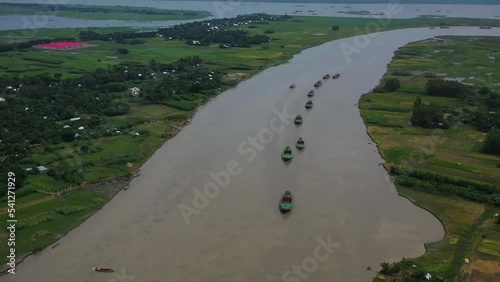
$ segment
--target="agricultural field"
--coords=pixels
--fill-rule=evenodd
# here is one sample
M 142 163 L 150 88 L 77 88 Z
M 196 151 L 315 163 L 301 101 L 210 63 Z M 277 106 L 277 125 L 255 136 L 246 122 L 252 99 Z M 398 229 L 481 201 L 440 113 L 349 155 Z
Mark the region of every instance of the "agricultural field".
M 468 85 L 487 88 L 497 93 L 500 89 L 500 65 L 496 62 L 500 38 L 482 37 L 441 37 L 412 43 L 399 49 L 395 54 L 384 79 L 397 78 L 402 86 L 394 92 L 369 93 L 360 97 L 359 106 L 369 134 L 377 144 L 380 152 L 387 162 L 383 165 L 388 169 L 394 166 L 406 166 L 419 171 L 430 172 L 455 179 L 461 179 L 477 183 L 498 185 L 500 181 L 500 156 L 486 154 L 482 152 L 483 142 L 487 133 L 479 131 L 473 124 L 459 123 L 449 129 L 427 129 L 411 125 L 412 110 L 417 97 L 421 98 L 422 103 L 439 105 L 449 110 L 460 107 L 462 102 L 457 98 L 425 95 L 426 81 L 437 78 L 458 80 Z M 500 225 L 495 223 L 493 216 L 499 209 L 484 203 L 471 202 L 456 196 L 430 194 L 418 189 L 398 185 L 400 194 L 409 198 L 417 205 L 427 209 L 441 220 L 446 230 L 445 238 L 441 241 L 426 244 L 427 251 L 424 256 L 407 260 L 418 266 L 417 270 L 422 270 L 451 281 L 460 277 L 461 281 L 494 281 L 500 271 Z M 376 281 L 383 281 L 384 275 L 379 275 Z M 465 258 L 469 260 L 469 264 L 464 263 Z
M 474 37 L 466 38 L 445 37 L 427 41 L 414 43 L 397 50 L 386 77 L 397 77 L 401 82 L 401 88 L 392 93 L 372 93 L 362 96 L 359 105 L 368 128 L 368 132 L 377 143 L 388 164 L 407 164 L 411 156 L 422 156 L 426 160 L 424 164 L 419 165 L 419 169 L 438 172 L 448 176 L 461 177 L 487 183 L 498 183 L 500 179 L 500 171 L 497 166 L 500 162 L 500 157 L 480 153 L 486 134 L 467 124 L 462 124 L 459 128 L 430 130 L 407 125 L 411 118 L 414 101 L 419 95 L 424 103 L 430 103 L 452 107 L 459 104 L 459 98 L 431 96 L 425 95 L 425 83 L 431 78 L 464 78 L 463 82 L 500 90 L 500 65 L 492 63 L 493 51 L 497 49 L 499 38 L 482 38 Z M 421 147 L 426 139 L 434 140 L 431 148 Z
M 284 63 L 294 55 L 305 49 L 330 41 L 372 31 L 364 28 L 372 19 L 348 18 L 313 17 L 294 17 L 287 21 L 268 22 L 264 24 L 247 25 L 233 28 L 246 30 L 252 34 L 265 34 L 273 38 L 271 42 L 246 48 L 236 48 L 220 49 L 217 44 L 203 47 L 188 45 L 183 41 L 173 40 L 166 38 L 148 38 L 144 44 L 134 45 L 100 41 L 89 41 L 89 47 L 70 50 L 52 50 L 34 49 L 0 53 L 0 75 L 16 75 L 29 76 L 39 74 L 47 74 L 62 73 L 64 77 L 75 77 L 99 68 L 105 68 L 109 66 L 131 62 L 146 63 L 153 58 L 160 62 L 166 63 L 190 55 L 196 55 L 213 62 L 215 67 L 244 75 L 254 74 L 270 66 Z M 41 29 L 25 34 L 21 31 L 8 31 L 0 32 L 0 44 L 16 41 L 49 38 L 71 38 L 78 40 L 79 32 L 86 29 Z M 386 30 L 439 25 L 442 20 L 438 19 L 417 19 L 403 20 L 394 19 L 380 23 L 380 30 Z M 496 20 L 462 19 L 448 19 L 445 21 L 451 25 L 483 25 L 500 26 L 500 21 Z M 112 32 L 111 28 L 104 29 L 91 29 L 99 33 Z M 117 53 L 119 48 L 126 48 L 129 52 L 125 54 Z M 338 25 L 341 29 L 332 32 L 333 25 Z M 126 28 L 118 28 L 117 31 L 131 31 Z M 265 31 L 273 31 L 268 35 Z M 141 29 L 146 31 L 151 29 Z

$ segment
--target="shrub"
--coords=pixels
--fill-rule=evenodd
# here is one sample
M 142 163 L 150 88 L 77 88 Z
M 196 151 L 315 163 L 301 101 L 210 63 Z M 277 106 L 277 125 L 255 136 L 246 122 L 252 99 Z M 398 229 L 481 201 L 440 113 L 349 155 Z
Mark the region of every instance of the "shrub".
M 384 84 L 384 89 L 385 89 L 390 92 L 392 92 L 398 90 L 400 87 L 400 83 L 399 79 L 395 78 L 390 78 L 386 80 Z

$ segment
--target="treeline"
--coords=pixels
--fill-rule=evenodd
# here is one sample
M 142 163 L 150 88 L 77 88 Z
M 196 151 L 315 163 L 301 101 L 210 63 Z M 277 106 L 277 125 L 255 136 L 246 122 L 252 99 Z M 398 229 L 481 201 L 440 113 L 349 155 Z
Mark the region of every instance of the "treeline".
M 31 159 L 34 145 L 50 153 L 54 146 L 63 142 L 72 142 L 76 139 L 88 141 L 113 134 L 106 125 L 109 116 L 123 115 L 129 112 L 131 103 L 149 104 L 153 103 L 164 104 L 189 110 L 196 106 L 196 101 L 214 94 L 221 86 L 222 74 L 204 69 L 202 57 L 190 56 L 168 64 L 158 62 L 152 59 L 148 65 L 133 64 L 112 66 L 106 69 L 98 69 L 79 78 L 61 79 L 59 75 L 50 76 L 42 75 L 27 78 L 7 77 L 0 77 L 0 96 L 6 100 L 0 102 L 0 172 L 3 177 L 11 170 L 16 174 L 16 184 L 20 188 L 27 175 L 24 168 L 39 164 Z M 83 178 L 78 168 L 66 164 L 57 168 L 49 167 L 49 175 L 64 182 L 78 184 Z M 129 87 L 140 86 L 141 92 L 140 97 L 133 97 L 125 92 Z M 2 177 L 0 188 L 0 197 L 6 193 L 6 178 Z M 137 120 L 132 126 L 142 123 L 146 120 Z M 85 152 L 90 148 L 82 146 L 81 151 Z M 81 117 L 73 122 L 69 119 Z
M 89 29 L 85 31 L 80 31 L 79 36 L 80 40 L 85 41 L 97 40 L 104 41 L 114 41 L 121 44 L 139 44 L 145 42 L 136 38 L 151 38 L 157 36 L 157 32 L 123 32 L 105 33 L 101 34 Z
M 436 194 L 457 196 L 472 201 L 483 203 L 491 204 L 495 206 L 500 206 L 500 186 L 481 184 L 469 181 L 456 179 L 433 173 L 416 170 L 411 170 L 393 167 L 390 170 L 391 175 L 395 176 L 395 182 L 396 184 L 424 191 L 428 193 Z
M 454 97 L 458 98 L 467 96 L 468 93 L 471 93 L 472 87 L 467 86 L 459 82 L 454 81 L 450 81 L 438 79 L 432 79 L 427 81 L 426 86 L 426 95 L 436 96 L 449 97 Z
M 233 18 L 215 19 L 177 25 L 167 28 L 163 28 L 153 32 L 121 32 L 101 34 L 91 30 L 81 31 L 79 35 L 80 39 L 87 41 L 91 40 L 114 41 L 121 43 L 126 43 L 135 38 L 150 38 L 158 36 L 162 36 L 167 40 L 184 40 L 187 44 L 203 46 L 216 43 L 219 44 L 225 44 L 231 47 L 249 47 L 252 45 L 258 45 L 265 42 L 268 42 L 272 39 L 266 35 L 262 35 L 256 34 L 252 35 L 247 31 L 240 29 L 234 30 L 226 28 L 231 27 L 235 27 L 250 23 L 287 20 L 291 18 L 290 16 L 271 16 L 263 14 L 253 14 L 251 15 L 244 15 Z
M 45 4 L 35 4 L 29 3 L 25 4 L 21 3 L 2 3 L 0 6 L 6 6 L 24 8 L 31 8 L 36 9 L 40 11 L 52 12 L 63 11 L 75 12 L 88 13 L 95 13 L 99 12 L 106 13 L 112 12 L 131 13 L 139 14 L 158 15 L 173 15 L 196 16 L 201 13 L 194 11 L 181 11 L 163 10 L 151 8 L 131 7 L 114 7 L 78 5 L 63 5 L 59 4 L 55 5 Z

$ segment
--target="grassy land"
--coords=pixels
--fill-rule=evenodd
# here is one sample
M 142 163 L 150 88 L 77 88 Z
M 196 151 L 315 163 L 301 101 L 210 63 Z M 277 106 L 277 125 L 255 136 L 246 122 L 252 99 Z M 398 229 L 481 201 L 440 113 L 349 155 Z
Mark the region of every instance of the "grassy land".
M 13 75 L 26 76 L 61 73 L 64 78 L 76 77 L 99 68 L 106 68 L 111 65 L 132 63 L 137 62 L 146 64 L 153 58 L 160 62 L 167 63 L 182 57 L 197 55 L 203 58 L 207 66 L 233 74 L 240 74 L 247 77 L 253 75 L 267 67 L 285 62 L 303 49 L 332 40 L 355 35 L 364 31 L 364 26 L 373 20 L 369 19 L 311 17 L 295 17 L 287 22 L 271 22 L 259 25 L 241 27 L 252 33 L 264 34 L 265 30 L 276 31 L 271 35 L 275 40 L 268 43 L 248 48 L 219 49 L 217 45 L 202 47 L 188 45 L 181 41 L 154 38 L 146 39 L 146 43 L 138 45 L 123 45 L 112 42 L 94 41 L 89 42 L 92 47 L 63 51 L 47 51 L 35 49 L 0 53 L 0 75 Z M 117 135 L 92 141 L 89 152 L 82 152 L 81 145 L 85 144 L 79 141 L 69 144 L 61 144 L 48 151 L 41 147 L 35 149 L 31 159 L 47 167 L 57 167 L 63 160 L 70 164 L 82 164 L 83 174 L 86 182 L 96 182 L 106 178 L 125 174 L 135 169 L 143 162 L 163 143 L 178 131 L 173 125 L 181 125 L 192 113 L 174 109 L 169 106 L 133 104 L 130 113 L 124 116 L 108 118 L 106 128 L 116 128 L 132 131 L 144 130 L 148 133 L 135 137 L 131 135 Z M 37 194 L 17 198 L 18 203 L 23 202 L 17 206 L 19 218 L 31 218 L 35 222 L 33 216 L 46 211 L 51 220 L 18 231 L 17 242 L 22 248 L 18 250 L 18 257 L 31 250 L 35 251 L 57 240 L 58 234 L 65 233 L 101 207 L 101 200 L 106 202 L 123 183 L 119 183 L 107 194 L 101 195 L 106 189 L 91 192 L 83 191 L 73 191 L 56 197 Z M 78 29 L 43 29 L 29 32 L 17 31 L 0 32 L 0 43 L 41 38 L 78 37 Z M 443 19 L 412 19 L 410 20 L 390 20 L 381 30 L 438 25 Z M 57 191 L 67 185 L 46 175 L 36 175 L 29 178 L 27 183 L 47 191 Z M 465 19 L 445 19 L 449 25 L 483 25 L 500 26 L 500 21 Z M 74 214 L 64 215 L 53 212 L 54 207 L 65 206 L 82 206 L 86 208 Z M 398 116 L 410 113 L 406 110 L 397 113 L 373 112 L 375 121 L 388 114 L 395 116 L 394 121 L 404 124 Z M 5 246 L 6 232 L 4 228 L 0 233 L 0 245 Z M 117 54 L 118 48 L 127 48 L 129 53 L 125 55 Z M 64 204 L 60 201 L 74 198 L 83 200 Z M 332 32 L 331 25 L 340 25 L 340 31 Z M 98 32 L 110 32 L 114 29 L 92 29 Z M 119 99 L 127 93 L 110 93 Z M 133 168 L 123 165 L 124 160 L 133 163 Z M 491 248 L 491 243 L 485 243 L 484 248 Z M 5 262 L 5 256 L 1 256 L 0 263 Z M 385 102 L 379 102 L 378 106 L 386 106 Z M 129 30 L 119 27 L 116 31 Z M 418 129 L 399 128 L 410 131 Z M 0 210 L 0 220 L 3 215 Z M 205 101 L 196 101 L 200 104 Z
M 470 126 L 463 125 L 455 129 L 435 130 L 412 127 L 406 123 L 411 119 L 413 103 L 418 95 L 425 102 L 451 107 L 459 102 L 456 98 L 434 97 L 425 95 L 424 87 L 430 73 L 442 78 L 465 77 L 464 82 L 488 87 L 499 90 L 500 74 L 500 65 L 494 62 L 492 51 L 498 48 L 498 38 L 464 37 L 443 37 L 437 40 L 429 40 L 412 43 L 398 50 L 389 66 L 386 78 L 395 77 L 401 81 L 401 87 L 397 92 L 387 93 L 371 93 L 363 95 L 360 99 L 359 106 L 369 134 L 377 144 L 386 161 L 385 166 L 400 165 L 412 166 L 411 159 L 424 161 L 419 165 L 413 165 L 414 169 L 428 171 L 448 176 L 484 183 L 496 184 L 500 183 L 500 156 L 487 155 L 480 152 L 485 135 Z M 447 281 L 494 281 L 500 271 L 500 225 L 493 223 L 494 209 L 487 205 L 469 202 L 456 197 L 433 195 L 405 187 L 399 187 L 401 194 L 414 200 L 416 204 L 429 210 L 443 222 L 447 231 L 445 238 L 438 242 L 428 244 L 426 255 L 409 261 L 435 276 L 441 276 Z M 469 266 L 463 262 L 466 258 L 470 260 Z
M 211 15 L 209 12 L 201 11 L 165 10 L 160 9 L 140 7 L 118 6 L 64 5 L 54 5 L 51 7 L 46 5 L 30 4 L 14 4 L 0 3 L 0 15 L 35 15 L 52 17 L 54 16 L 79 19 L 94 20 L 112 20 L 145 21 L 186 20 L 204 18 Z M 77 10 L 84 8 L 88 11 Z M 90 10 L 96 8 L 95 12 Z M 136 12 L 139 10 L 143 11 L 140 13 Z M 162 12 L 166 14 L 158 14 Z
M 33 194 L 17 199 L 16 206 L 16 216 L 18 220 L 17 226 L 23 223 L 29 223 L 27 227 L 16 231 L 16 250 L 18 260 L 21 256 L 31 252 L 36 252 L 53 243 L 56 239 L 61 237 L 74 228 L 99 209 L 117 193 L 123 186 L 125 182 L 116 182 L 112 184 L 105 185 L 94 191 L 76 191 L 55 197 L 37 193 Z M 8 254 L 8 248 L 6 241 L 8 234 L 2 230 L 0 237 L 1 244 L 0 249 L 0 254 Z M 0 209 L 0 218 L 4 223 L 8 219 L 6 209 Z M 50 220 L 43 222 L 38 222 L 37 219 L 41 214 L 46 214 Z
M 167 41 L 163 38 L 149 38 L 145 44 L 133 45 L 117 44 L 113 42 L 93 41 L 88 42 L 92 47 L 73 50 L 59 51 L 35 50 L 0 53 L 0 76 L 6 74 L 31 75 L 45 73 L 51 74 L 59 72 L 67 76 L 78 76 L 85 72 L 129 61 L 147 63 L 152 57 L 161 62 L 167 62 L 189 55 L 199 55 L 204 59 L 216 62 L 218 68 L 225 68 L 229 71 L 238 72 L 248 75 L 259 71 L 267 67 L 285 62 L 293 56 L 306 48 L 318 45 L 332 40 L 356 35 L 365 32 L 365 26 L 369 23 L 373 23 L 374 19 L 314 17 L 295 17 L 288 21 L 269 22 L 268 24 L 237 26 L 254 34 L 264 34 L 265 30 L 272 30 L 276 32 L 270 35 L 274 40 L 266 44 L 245 48 L 219 49 L 217 44 L 206 47 L 188 45 L 181 41 Z M 13 41 L 46 38 L 76 38 L 80 29 L 43 29 L 32 31 L 8 31 L 0 32 L 0 43 Z M 381 30 L 440 25 L 441 19 L 395 19 L 379 24 Z M 500 26 L 500 20 L 458 19 L 446 19 L 446 23 L 453 25 L 481 25 Z M 117 48 L 127 48 L 130 52 L 124 56 L 117 53 Z M 335 32 L 331 30 L 332 25 L 340 25 L 340 30 Z M 97 29 L 96 32 L 105 32 L 111 29 Z

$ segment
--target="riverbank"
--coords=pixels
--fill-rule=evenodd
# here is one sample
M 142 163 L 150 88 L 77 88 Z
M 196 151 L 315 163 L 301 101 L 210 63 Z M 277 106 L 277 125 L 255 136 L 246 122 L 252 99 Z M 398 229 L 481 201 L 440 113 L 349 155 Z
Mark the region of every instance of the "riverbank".
M 122 20 L 143 22 L 148 21 L 190 20 L 205 18 L 211 16 L 211 13 L 204 11 L 167 10 L 161 9 L 138 7 L 107 6 L 83 5 L 65 5 L 59 4 L 55 5 L 45 4 L 34 4 L 0 3 L 0 16 L 5 15 L 35 15 L 47 17 L 53 17 L 53 16 L 77 19 L 94 20 Z
M 457 179 L 488 184 L 498 184 L 500 180 L 500 156 L 488 155 L 482 152 L 483 142 L 486 135 L 471 124 L 461 124 L 450 129 L 426 129 L 409 125 L 415 99 L 420 96 L 424 103 L 431 103 L 444 107 L 449 111 L 461 109 L 461 103 L 458 98 L 430 96 L 425 94 L 425 85 L 428 80 L 437 78 L 458 80 L 464 83 L 499 91 L 500 67 L 493 62 L 498 38 L 470 37 L 441 37 L 434 39 L 411 43 L 396 52 L 383 79 L 397 78 L 402 86 L 394 92 L 383 93 L 384 81 L 378 86 L 376 92 L 363 95 L 358 102 L 369 135 L 376 143 L 380 153 L 385 159 L 384 167 L 391 173 L 391 167 L 406 167 Z M 408 259 L 397 264 L 398 269 L 389 267 L 385 274 L 380 274 L 377 281 L 383 281 L 418 271 L 429 272 L 434 277 L 442 277 L 446 280 L 462 277 L 463 281 L 491 281 L 500 271 L 500 226 L 494 223 L 493 215 L 499 210 L 491 205 L 470 201 L 455 196 L 426 193 L 423 188 L 398 185 L 399 193 L 416 204 L 428 210 L 441 220 L 447 232 L 443 240 L 426 244 L 426 254 L 421 257 Z
M 3 74 L 22 73 L 28 76 L 43 73 L 53 74 L 61 73 L 63 77 L 72 77 L 79 76 L 97 68 L 102 68 L 127 62 L 147 64 L 152 57 L 164 63 L 176 60 L 183 56 L 200 55 L 211 64 L 207 67 L 235 76 L 248 78 L 270 66 L 283 63 L 303 49 L 335 39 L 351 36 L 364 31 L 363 26 L 374 21 L 369 19 L 342 19 L 295 17 L 287 22 L 272 22 L 255 27 L 245 26 L 245 29 L 254 34 L 265 34 L 265 30 L 273 30 L 272 37 L 276 39 L 267 44 L 245 48 L 220 49 L 216 46 L 202 47 L 187 45 L 183 42 L 161 38 L 147 39 L 143 45 L 127 45 L 129 52 L 125 55 L 117 55 L 115 50 L 123 46 L 117 43 L 96 41 L 92 42 L 96 47 L 77 50 L 79 54 L 72 54 L 64 51 L 46 52 L 31 50 L 27 52 L 15 51 L 1 57 L 8 69 L 2 69 Z M 146 105 L 139 103 L 130 103 L 131 109 L 129 114 L 107 120 L 106 128 L 122 128 L 131 131 L 147 130 L 149 134 L 137 139 L 132 136 L 120 135 L 93 140 L 91 148 L 99 149 L 79 156 L 75 152 L 80 153 L 81 143 L 55 146 L 49 152 L 40 146 L 33 154 L 33 161 L 53 168 L 63 159 L 70 159 L 75 163 L 92 161 L 98 164 L 104 159 L 108 164 L 133 151 L 135 160 L 132 167 L 123 166 L 95 165 L 83 168 L 86 181 L 95 182 L 108 177 L 123 174 L 133 170 L 152 155 L 154 151 L 179 130 L 167 124 L 176 122 L 180 126 L 189 118 L 192 112 L 161 105 Z M 24 248 L 38 250 L 41 243 L 48 244 L 58 239 L 52 235 L 61 233 L 57 228 L 67 228 L 67 222 L 81 222 L 88 211 L 94 212 L 101 207 L 91 205 L 84 211 L 79 211 L 72 217 L 63 217 L 59 220 L 40 222 L 20 231 L 20 243 Z M 68 184 L 42 174 L 30 177 L 30 184 L 56 190 Z M 395 20 L 388 22 L 386 27 L 380 26 L 381 30 L 433 24 L 440 24 L 437 20 Z M 54 210 L 54 206 L 45 203 L 30 205 L 20 209 L 18 216 L 24 218 L 32 218 L 42 211 Z M 45 61 L 45 65 L 55 65 L 41 70 L 28 69 L 34 60 Z M 31 202 L 44 196 L 36 193 L 24 198 L 19 196 L 19 201 Z M 45 230 L 46 241 L 34 240 L 39 230 Z M 77 34 L 77 30 L 58 30 L 57 35 Z M 331 31 L 332 21 L 340 26 L 340 30 L 336 32 Z M 74 196 L 85 198 L 85 194 L 79 191 L 69 193 Z M 485 21 L 465 20 L 466 23 L 477 24 Z M 72 206 L 81 206 L 82 202 L 68 203 Z M 491 25 L 499 25 L 498 21 L 490 21 Z M 119 100 L 125 93 L 116 93 Z M 20 69 L 10 73 L 11 67 Z M 199 100 L 200 106 L 208 100 Z M 164 52 L 167 47 L 170 52 Z

